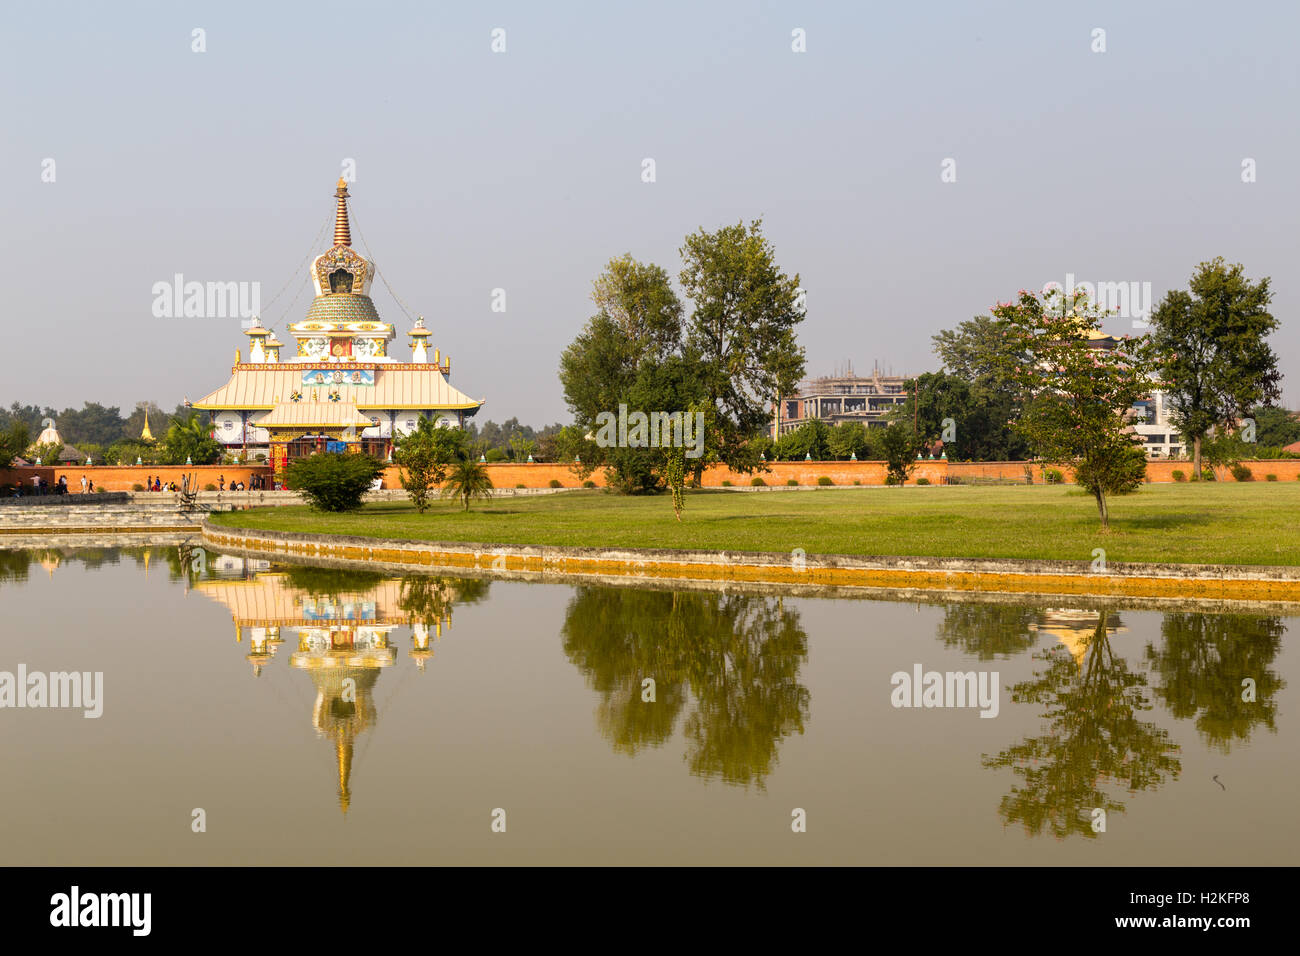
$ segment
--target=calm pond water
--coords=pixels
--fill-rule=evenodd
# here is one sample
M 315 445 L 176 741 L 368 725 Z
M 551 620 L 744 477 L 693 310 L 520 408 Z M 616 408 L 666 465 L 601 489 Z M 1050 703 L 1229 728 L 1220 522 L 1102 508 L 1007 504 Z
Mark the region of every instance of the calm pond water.
M 850 864 L 1294 864 L 1300 845 L 1297 790 L 1297 618 L 1281 614 L 1087 606 L 1072 598 L 1020 603 L 878 595 L 870 599 L 378 574 L 283 565 L 164 547 L 0 551 L 0 703 L 25 673 L 102 672 L 101 717 L 86 719 L 83 708 L 0 708 L 0 831 L 5 864 L 839 863 Z M 894 706 L 927 699 L 901 682 L 917 671 L 973 675 L 990 696 L 982 706 Z M 933 693 L 954 704 L 966 684 L 945 680 Z M 791 829 L 801 809 L 807 832 Z

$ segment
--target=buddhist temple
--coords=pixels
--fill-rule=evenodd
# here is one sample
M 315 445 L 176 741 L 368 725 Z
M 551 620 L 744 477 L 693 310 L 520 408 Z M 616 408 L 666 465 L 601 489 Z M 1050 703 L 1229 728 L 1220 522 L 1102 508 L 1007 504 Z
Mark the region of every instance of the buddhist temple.
M 484 404 L 449 385 L 450 358 L 431 346 L 432 333 L 419 316 L 409 331 L 410 358 L 393 354 L 394 326 L 381 320 L 369 293 L 377 267 L 352 249 L 346 180 L 337 182 L 334 245 L 312 261 L 309 274 L 316 295 L 303 320 L 288 326 L 295 354 L 282 358 L 283 343 L 255 317 L 245 333 L 249 341 L 246 360 L 238 350 L 229 382 L 191 405 L 211 413 L 215 439 L 248 461 L 264 454 L 279 474 L 290 460 L 324 450 L 360 450 L 383 458 L 391 454 L 392 440 L 415 429 L 421 416 L 444 426 L 460 426 Z

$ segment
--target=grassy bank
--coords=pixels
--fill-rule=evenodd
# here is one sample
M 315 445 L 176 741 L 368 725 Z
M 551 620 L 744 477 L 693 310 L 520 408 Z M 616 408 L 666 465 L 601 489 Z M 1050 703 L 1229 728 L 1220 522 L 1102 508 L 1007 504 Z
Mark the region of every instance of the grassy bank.
M 1076 490 L 1061 486 L 871 488 L 760 493 L 705 491 L 689 494 L 682 523 L 674 522 L 667 497 L 626 497 L 600 491 L 576 491 L 547 496 L 508 498 L 477 504 L 467 513 L 443 501 L 421 516 L 405 503 L 377 503 L 349 515 L 326 515 L 296 505 L 216 514 L 213 522 L 230 527 L 396 538 L 510 544 L 763 551 L 947 557 L 1091 560 L 1093 548 L 1104 547 L 1109 561 L 1285 565 L 1300 565 L 1300 482 L 1148 485 L 1135 495 L 1113 499 L 1110 533 L 1100 533 L 1094 501 Z

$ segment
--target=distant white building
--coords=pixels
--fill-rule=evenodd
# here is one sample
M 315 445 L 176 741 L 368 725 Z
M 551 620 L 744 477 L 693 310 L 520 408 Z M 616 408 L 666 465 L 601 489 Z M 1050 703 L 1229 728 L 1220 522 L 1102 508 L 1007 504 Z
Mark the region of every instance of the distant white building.
M 1133 407 L 1135 419 L 1134 431 L 1142 437 L 1148 458 L 1169 458 L 1181 456 L 1184 452 L 1182 436 L 1169 420 L 1167 395 L 1160 391 L 1153 391 L 1150 396 L 1137 402 Z

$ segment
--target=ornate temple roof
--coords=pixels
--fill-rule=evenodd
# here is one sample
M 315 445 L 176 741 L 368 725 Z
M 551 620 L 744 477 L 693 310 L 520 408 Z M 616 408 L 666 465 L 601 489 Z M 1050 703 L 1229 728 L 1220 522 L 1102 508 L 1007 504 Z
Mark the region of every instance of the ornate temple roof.
M 375 365 L 373 386 L 357 386 L 344 383 L 336 385 L 341 402 L 350 403 L 361 409 L 434 409 L 465 410 L 478 408 L 484 402 L 473 399 L 451 386 L 435 366 L 387 368 Z M 287 404 L 293 392 L 310 388 L 302 384 L 303 365 L 284 363 L 247 368 L 237 368 L 227 384 L 191 404 L 194 408 L 207 410 L 272 409 L 278 404 Z M 351 373 L 351 366 L 339 365 L 337 371 Z
M 396 578 L 386 579 L 362 589 L 327 595 L 313 595 L 303 587 L 294 585 L 291 578 L 283 572 L 267 571 L 246 579 L 204 579 L 194 584 L 197 592 L 226 606 L 235 624 L 246 627 L 255 626 L 321 627 L 352 624 L 378 627 L 407 624 L 419 618 L 419 613 L 403 609 L 405 581 Z M 440 596 L 449 606 L 459 594 L 454 584 L 440 583 Z
M 300 402 L 282 402 L 270 413 L 257 422 L 259 427 L 299 427 L 304 428 L 325 427 L 334 428 L 352 426 L 367 428 L 371 426 L 370 418 L 360 413 L 353 402 L 304 401 Z

